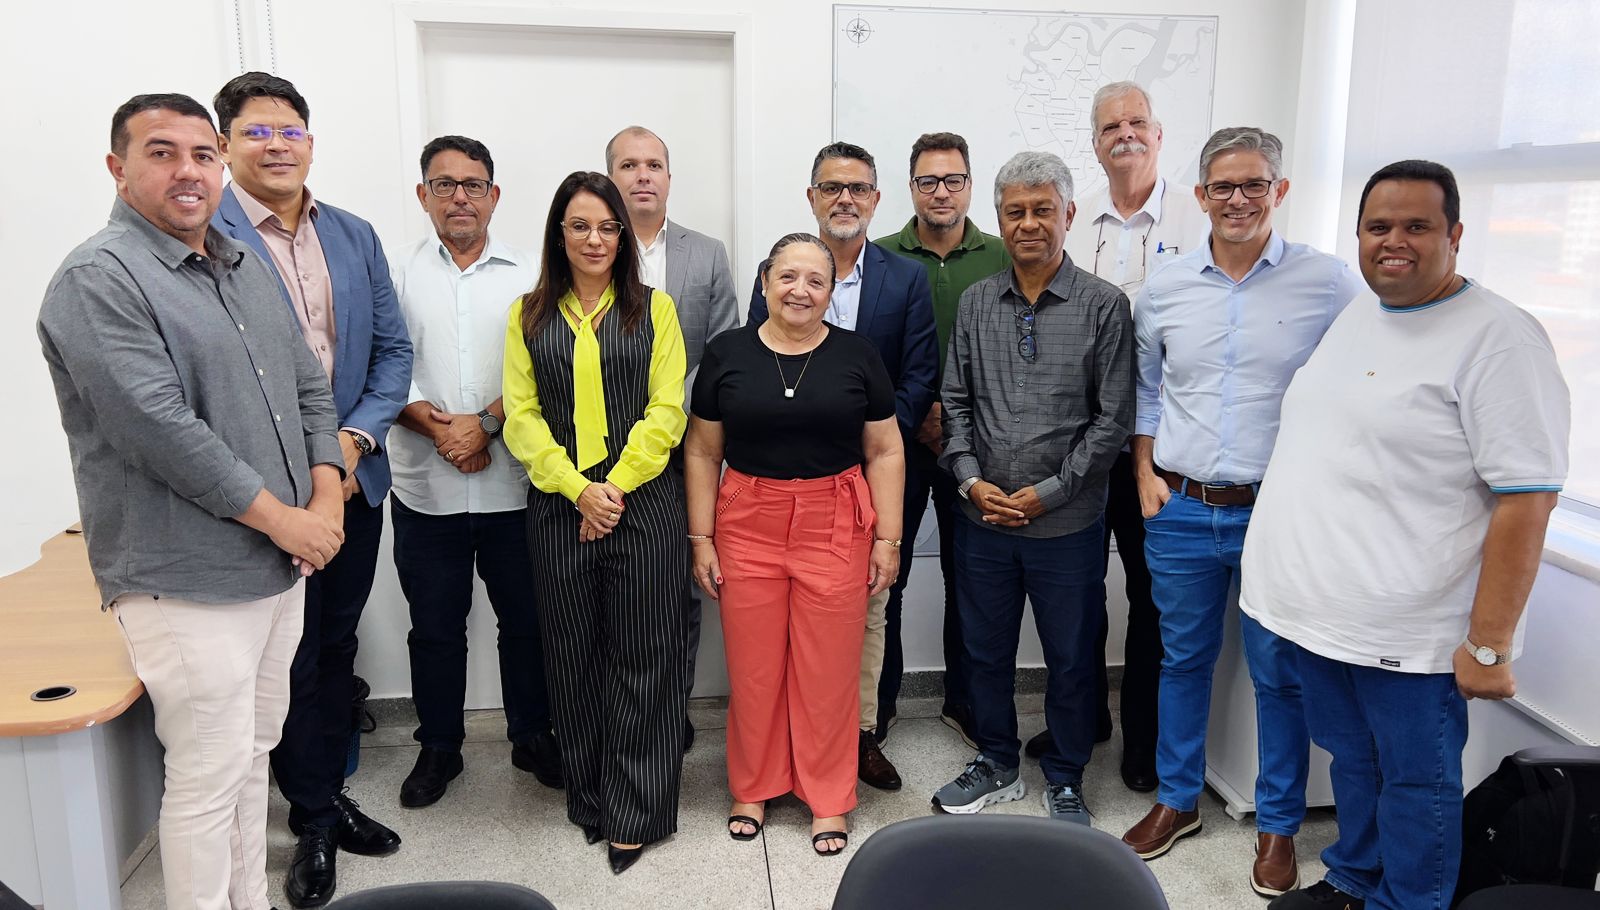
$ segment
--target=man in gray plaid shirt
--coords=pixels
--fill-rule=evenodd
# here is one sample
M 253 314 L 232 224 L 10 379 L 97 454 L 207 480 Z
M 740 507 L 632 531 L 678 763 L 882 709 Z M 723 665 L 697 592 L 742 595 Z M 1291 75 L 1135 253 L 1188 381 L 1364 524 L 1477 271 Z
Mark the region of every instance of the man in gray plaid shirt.
M 1074 214 L 1071 171 L 1053 153 L 1023 152 L 1013 157 L 997 174 L 994 194 L 1001 234 L 1013 268 L 972 285 L 961 297 L 941 390 L 946 442 L 940 463 L 958 482 L 964 519 L 956 527 L 957 600 L 967 655 L 978 754 L 958 777 L 935 793 L 933 805 L 946 812 L 964 814 L 1023 796 L 1014 697 L 1014 669 L 1025 597 L 1031 601 L 1047 666 L 1046 715 L 1052 741 L 1041 761 L 1047 783 L 1043 801 L 1049 816 L 1088 825 L 1080 784 L 1094 741 L 1096 648 L 1104 622 L 1103 517 L 1110 469 L 1129 436 L 1134 420 L 1133 329 L 1129 300 L 1117 287 L 1074 265 L 1062 247 Z

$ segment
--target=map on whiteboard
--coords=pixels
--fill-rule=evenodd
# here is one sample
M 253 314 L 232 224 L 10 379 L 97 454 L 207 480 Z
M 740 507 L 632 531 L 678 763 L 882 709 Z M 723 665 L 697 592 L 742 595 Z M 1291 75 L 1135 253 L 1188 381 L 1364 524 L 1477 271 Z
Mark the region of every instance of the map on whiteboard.
M 999 165 L 1024 148 L 1056 152 L 1072 167 L 1080 197 L 1101 187 L 1105 179 L 1094 157 L 1090 102 L 1097 87 L 1130 78 L 1149 90 L 1163 128 L 1162 171 L 1168 178 L 1191 184 L 1200 148 L 1210 133 L 1217 17 L 1110 15 L 835 5 L 834 137 L 862 145 L 880 159 L 880 182 L 886 190 L 873 229 L 877 237 L 904 223 L 912 211 L 904 192 L 905 160 L 917 135 L 942 129 L 962 134 L 971 144 L 976 185 L 972 217 L 988 230 L 994 229 L 992 207 L 980 205 Z

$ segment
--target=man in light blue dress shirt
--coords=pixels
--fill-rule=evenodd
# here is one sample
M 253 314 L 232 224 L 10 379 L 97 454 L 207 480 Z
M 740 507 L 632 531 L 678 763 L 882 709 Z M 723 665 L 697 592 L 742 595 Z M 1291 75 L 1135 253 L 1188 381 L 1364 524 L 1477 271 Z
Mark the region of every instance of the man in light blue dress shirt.
M 1146 550 L 1165 653 L 1159 690 L 1158 802 L 1123 838 L 1143 858 L 1152 860 L 1201 827 L 1197 804 L 1204 783 L 1206 734 L 1215 662 L 1220 652 L 1229 593 L 1238 576 L 1243 543 L 1257 491 L 1275 441 L 1283 392 L 1333 321 L 1362 286 L 1342 260 L 1300 244 L 1288 243 L 1272 229 L 1272 214 L 1288 194 L 1279 139 L 1256 128 L 1228 128 L 1213 134 L 1202 151 L 1197 198 L 1212 222 L 1211 239 L 1150 277 L 1135 306 L 1138 411 L 1132 445 L 1141 506 L 1146 519 Z M 1255 690 L 1261 761 L 1256 786 L 1258 841 L 1250 882 L 1258 894 L 1277 895 L 1297 884 L 1293 838 L 1304 816 L 1309 743 L 1293 646 L 1242 615 L 1242 639 Z

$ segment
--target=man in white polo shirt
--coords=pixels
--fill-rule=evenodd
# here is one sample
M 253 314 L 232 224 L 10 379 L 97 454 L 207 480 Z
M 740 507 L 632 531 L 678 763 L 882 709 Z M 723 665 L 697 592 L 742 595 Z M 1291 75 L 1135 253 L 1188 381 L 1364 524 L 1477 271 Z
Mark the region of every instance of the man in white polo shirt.
M 526 533 L 527 474 L 499 437 L 505 414 L 500 394 L 506 317 L 513 301 L 532 288 L 537 270 L 529 256 L 491 235 L 488 228 L 502 189 L 493 182 L 494 161 L 484 144 L 464 136 L 442 136 L 429 142 L 421 154 L 422 181 L 415 190 L 435 229 L 392 259 L 394 285 L 416 352 L 411 393 L 388 441 L 395 479 L 391 510 L 396 568 L 410 608 L 409 656 L 420 753 L 399 791 L 401 805 L 416 809 L 437 802 L 462 769 L 463 713 L 467 674 L 467 620 L 473 601 L 474 571 L 482 579 L 498 622 L 499 671 L 512 763 L 551 788 L 563 787 L 562 767 L 551 723 Z
M 1461 855 L 1462 754 L 1467 732 L 1466 698 L 1503 699 L 1514 694 L 1515 635 L 1541 556 L 1547 520 L 1567 473 L 1570 400 L 1548 337 L 1534 317 L 1455 271 L 1461 235 L 1459 192 L 1451 171 L 1433 162 L 1403 161 L 1382 168 L 1367 182 L 1358 211 L 1359 267 L 1378 300 L 1353 304 L 1336 321 L 1286 392 L 1277 444 L 1244 546 L 1242 610 L 1298 647 L 1305 711 L 1312 739 L 1331 753 L 1340 838 L 1322 854 L 1326 879 L 1272 901 L 1271 910 L 1308 910 L 1320 907 L 1384 910 L 1450 906 Z

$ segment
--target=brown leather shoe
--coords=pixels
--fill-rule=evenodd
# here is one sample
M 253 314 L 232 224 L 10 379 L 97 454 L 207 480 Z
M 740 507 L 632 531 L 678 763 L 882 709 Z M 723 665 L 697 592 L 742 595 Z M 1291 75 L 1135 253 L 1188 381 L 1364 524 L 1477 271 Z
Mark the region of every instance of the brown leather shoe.
M 1269 897 L 1276 897 L 1296 888 L 1299 882 L 1297 862 L 1293 837 L 1260 832 L 1251 873 L 1251 887 L 1258 894 Z
M 901 788 L 902 782 L 896 768 L 883 754 L 877 742 L 873 730 L 860 730 L 858 764 L 858 775 L 860 780 L 871 786 L 882 790 L 893 791 Z
M 1122 839 L 1141 859 L 1148 860 L 1158 857 L 1167 852 L 1177 840 L 1200 831 L 1202 827 L 1198 810 L 1181 812 L 1158 802 L 1142 820 L 1128 830 Z

